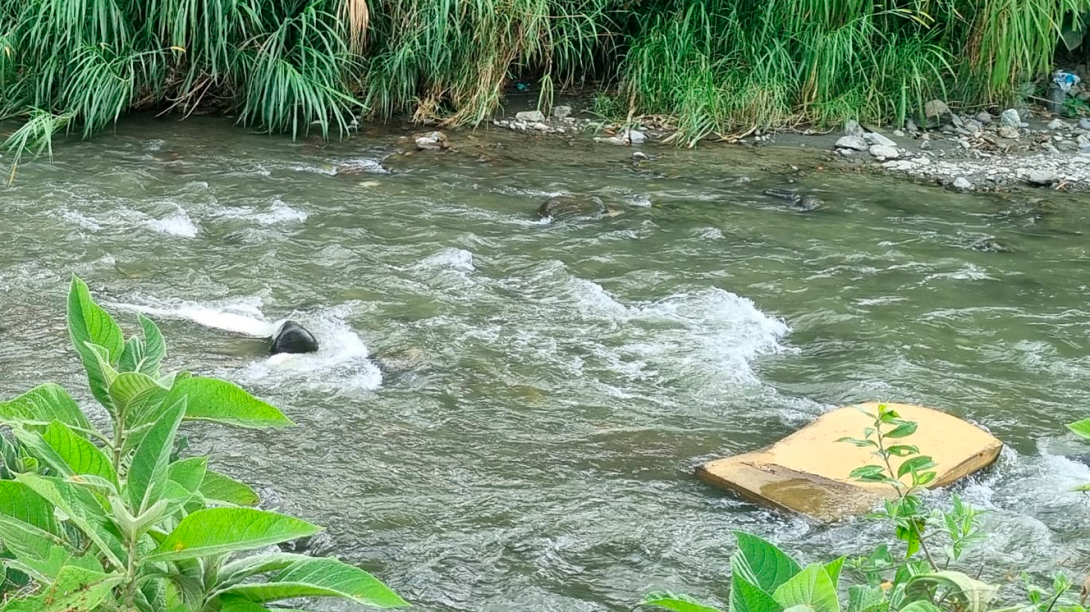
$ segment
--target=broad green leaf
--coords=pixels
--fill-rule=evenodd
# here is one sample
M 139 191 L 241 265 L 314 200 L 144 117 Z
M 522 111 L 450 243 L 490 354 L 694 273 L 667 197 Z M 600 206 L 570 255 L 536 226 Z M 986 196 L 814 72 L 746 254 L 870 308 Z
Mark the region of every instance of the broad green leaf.
M 645 606 L 650 606 L 672 610 L 675 612 L 723 612 L 717 608 L 702 604 L 685 595 L 679 595 L 666 592 L 654 592 L 647 595 L 640 605 Z
M 778 587 L 800 571 L 798 563 L 770 542 L 751 534 L 738 531 L 734 535 L 736 536 L 740 561 L 736 561 L 738 554 L 732 560 L 732 568 L 737 565 L 736 569 L 752 583 L 767 593 L 773 593 Z
M 69 521 L 89 537 L 116 567 L 123 567 L 121 558 L 125 556 L 124 549 L 118 535 L 112 528 L 101 505 L 91 492 L 59 479 L 24 473 L 16 476 L 17 481 L 23 483 L 50 502 L 64 513 Z
M 116 487 L 118 484 L 111 460 L 103 451 L 59 421 L 53 421 L 41 436 L 45 442 L 62 458 L 73 474 L 78 475 L 91 475 L 104 479 Z
M 108 394 L 109 384 L 102 369 L 100 359 L 88 345 L 97 345 L 105 350 L 105 364 L 112 365 L 117 362 L 124 350 L 124 339 L 121 329 L 113 318 L 95 303 L 86 284 L 74 275 L 68 295 L 67 314 L 69 332 L 74 348 L 80 356 L 87 374 L 92 393 L 97 400 L 109 409 L 110 401 Z
M 245 427 L 258 428 L 270 427 L 277 428 L 295 425 L 276 408 L 254 397 L 237 385 L 223 380 L 200 377 L 188 377 L 176 381 L 165 402 L 167 405 L 183 396 L 188 397 L 187 420 L 204 420 Z
M 847 557 L 842 556 L 824 565 L 824 567 L 832 583 L 834 589 L 838 588 L 841 571 Z
M 271 554 L 251 555 L 229 562 L 222 567 L 218 573 L 219 583 L 216 588 L 222 589 L 235 584 L 248 577 L 273 571 L 280 571 L 299 561 L 308 560 L 313 558 L 305 555 L 290 553 L 269 553 Z
M 0 480 L 0 514 L 29 524 L 48 532 L 56 534 L 60 533 L 54 517 L 54 510 L 51 503 L 28 486 L 20 482 L 8 480 Z
M 168 474 L 168 479 L 177 483 L 190 492 L 197 492 L 205 478 L 207 473 L 207 458 L 203 457 L 194 457 L 183 459 L 170 464 Z
M 104 408 L 116 419 L 118 414 L 109 393 L 109 389 L 118 373 L 108 361 L 109 357 L 107 349 L 95 344 L 87 343 L 86 347 L 89 357 L 84 363 L 89 379 L 89 383 L 92 393 Z
M 139 424 L 137 420 L 139 415 L 144 412 L 153 400 L 156 407 L 167 394 L 169 390 L 160 386 L 154 378 L 139 372 L 121 372 L 113 381 L 109 388 L 109 393 L 118 414 L 129 428 Z
M 892 445 L 886 449 L 892 456 L 902 457 L 919 453 L 918 447 L 911 445 Z
M 241 506 L 254 506 L 258 504 L 260 499 L 257 493 L 247 485 L 215 471 L 207 470 L 200 486 L 200 492 L 205 498 Z
M 879 587 L 866 585 L 850 586 L 848 590 L 849 602 L 846 612 L 871 612 L 883 608 L 886 601 L 885 592 Z
M 47 383 L 34 388 L 13 400 L 0 402 L 0 424 L 15 425 L 29 423 L 44 426 L 55 420 L 83 430 L 93 430 L 92 426 L 69 394 L 61 387 L 55 384 Z
M 318 527 L 305 521 L 276 513 L 248 508 L 225 507 L 199 510 L 185 517 L 160 545 L 144 561 L 151 562 L 185 559 L 257 548 L 312 535 L 320 531 Z
M 122 373 L 138 372 L 141 365 L 145 358 L 145 347 L 143 339 L 136 336 L 127 339 L 122 353 L 118 361 L 118 371 Z
M 154 322 L 143 315 L 139 315 L 139 320 L 144 337 L 144 344 L 145 356 L 139 371 L 156 379 L 160 378 L 160 370 L 161 364 L 167 353 L 165 341 L 160 331 Z
M 813 608 L 807 605 L 803 604 L 799 604 L 786 609 L 784 612 L 814 612 Z
M 268 612 L 267 608 L 255 602 L 240 596 L 235 596 L 225 595 L 221 600 L 221 606 L 218 612 Z
M 738 569 L 741 553 L 737 553 L 731 558 L 732 578 L 730 596 L 730 612 L 783 612 L 783 606 L 772 597 L 744 576 Z
M 966 612 L 986 612 L 989 604 L 994 598 L 997 591 L 995 587 L 972 578 L 960 572 L 952 571 L 941 571 L 932 573 L 918 574 L 908 579 L 906 583 L 906 596 L 911 600 L 930 599 L 929 592 L 935 587 L 948 589 L 950 596 L 960 604 L 960 608 Z
M 124 581 L 124 576 L 119 574 L 105 574 L 70 564 L 62 569 L 54 582 L 48 586 L 39 594 L 31 597 L 10 599 L 0 611 L 5 612 L 65 612 L 94 610 L 110 594 L 113 587 Z
M 918 425 L 915 421 L 906 421 L 902 422 L 893 429 L 885 434 L 885 438 L 893 438 L 897 439 L 906 437 L 911 435 L 917 431 Z
M 1067 428 L 1077 435 L 1086 439 L 1090 439 L 1090 419 L 1085 419 L 1073 423 L 1067 424 Z M 2 412 L 0 412 L 0 416 L 2 416 Z
M 328 596 L 350 600 L 360 604 L 382 608 L 394 608 L 408 606 L 407 602 L 369 573 L 333 558 L 310 558 L 293 563 L 267 582 L 240 584 L 224 590 L 221 594 L 239 595 L 259 603 L 302 597 Z
M 902 477 L 913 472 L 918 472 L 935 467 L 935 463 L 929 456 L 916 456 L 906 461 L 900 465 L 897 472 L 898 478 Z
M 816 612 L 839 612 L 840 608 L 836 592 L 831 579 L 824 567 L 818 564 L 813 564 L 807 567 L 776 589 L 773 595 L 774 599 L 786 609 L 798 605 L 805 605 L 810 607 Z
M 52 544 L 43 550 L 43 554 L 23 555 L 17 553 L 16 560 L 7 562 L 9 566 L 15 567 L 42 583 L 50 583 L 58 576 L 63 568 L 67 566 L 75 566 L 101 573 L 104 571 L 100 563 L 91 555 L 77 556 L 63 546 Z
M 138 515 L 159 500 L 166 480 L 176 432 L 186 411 L 186 398 L 183 396 L 163 413 L 143 438 L 133 457 L 127 478 L 129 499 L 132 507 Z

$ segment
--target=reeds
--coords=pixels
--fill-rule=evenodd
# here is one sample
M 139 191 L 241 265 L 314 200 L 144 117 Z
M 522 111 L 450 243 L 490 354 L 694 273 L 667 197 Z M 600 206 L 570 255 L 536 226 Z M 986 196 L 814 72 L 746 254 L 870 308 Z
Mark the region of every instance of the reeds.
M 236 116 L 241 124 L 274 132 L 343 134 L 357 118 L 381 119 L 397 114 L 450 125 L 476 125 L 496 111 L 513 79 L 537 83 L 538 105 L 548 110 L 555 94 L 590 84 L 613 93 L 622 104 L 620 116 L 660 115 L 675 127 L 677 143 L 692 144 L 705 137 L 801 123 L 829 126 L 847 118 L 900 121 L 918 114 L 928 98 L 945 97 L 954 108 L 1010 103 L 1033 78 L 1049 71 L 1062 23 L 1081 18 L 1090 7 L 1090 0 L 370 0 L 0 0 L 0 119 L 23 119 L 27 126 L 7 139 L 8 149 L 44 151 L 55 131 L 74 129 L 89 137 L 132 109 L 191 111 L 211 107 Z

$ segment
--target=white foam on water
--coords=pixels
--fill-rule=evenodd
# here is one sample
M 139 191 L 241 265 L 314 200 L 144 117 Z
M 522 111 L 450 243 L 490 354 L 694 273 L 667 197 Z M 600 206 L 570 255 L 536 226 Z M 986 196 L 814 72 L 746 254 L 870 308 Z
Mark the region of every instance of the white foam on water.
M 453 248 L 448 248 L 427 257 L 414 266 L 414 268 L 421 269 L 448 269 L 464 273 L 470 273 L 475 270 L 473 254 L 469 251 L 463 249 Z
M 256 338 L 270 338 L 275 330 L 275 323 L 269 322 L 260 310 L 261 300 L 257 298 L 240 298 L 221 302 L 208 304 L 186 302 L 174 304 L 165 304 L 157 300 L 145 299 L 143 304 L 115 303 L 116 307 L 152 316 L 193 321 L 202 326 Z
M 712 227 L 706 227 L 695 230 L 696 237 L 708 240 L 719 240 L 724 239 L 724 235 L 720 229 Z
M 252 207 L 225 208 L 217 212 L 216 216 L 220 218 L 246 220 L 255 222 L 264 225 L 274 225 L 284 223 L 300 223 L 306 221 L 309 215 L 304 211 L 292 207 L 276 196 L 272 201 L 268 209 L 263 210 Z
M 151 229 L 160 233 L 176 236 L 190 238 L 196 237 L 198 232 L 198 227 L 184 211 L 180 211 L 176 213 L 160 219 L 151 219 L 147 224 Z
M 367 345 L 345 320 L 348 308 L 340 307 L 312 313 L 293 313 L 289 318 L 298 322 L 312 332 L 319 342 L 319 351 L 311 354 L 279 354 L 253 362 L 232 376 L 275 388 L 284 385 L 294 388 L 305 387 L 336 393 L 374 390 L 380 387 L 382 382 L 381 372 L 371 360 Z M 279 321 L 271 327 L 276 328 L 283 321 Z
M 652 202 L 649 196 L 645 194 L 635 194 L 626 198 L 626 201 L 629 205 L 639 207 L 652 207 Z
M 92 231 L 102 231 L 102 226 L 96 220 L 77 211 L 67 210 L 61 214 L 61 218 L 84 229 Z

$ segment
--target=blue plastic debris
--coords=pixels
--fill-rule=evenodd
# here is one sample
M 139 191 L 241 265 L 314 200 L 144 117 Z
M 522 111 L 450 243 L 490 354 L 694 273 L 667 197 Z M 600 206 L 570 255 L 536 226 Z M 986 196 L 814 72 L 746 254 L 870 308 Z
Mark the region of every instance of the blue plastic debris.
M 1064 71 L 1055 71 L 1053 74 L 1053 81 L 1065 94 L 1075 85 L 1081 80 L 1077 75 Z

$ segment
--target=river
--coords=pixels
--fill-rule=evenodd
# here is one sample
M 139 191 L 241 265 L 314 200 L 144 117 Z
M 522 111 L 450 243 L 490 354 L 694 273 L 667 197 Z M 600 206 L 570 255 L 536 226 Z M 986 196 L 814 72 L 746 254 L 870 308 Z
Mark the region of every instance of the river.
M 997 466 L 955 487 L 964 498 L 985 509 L 990 538 L 968 555 L 990 577 L 1051 572 L 1059 565 L 1080 576 L 1090 559 L 1088 505 L 1069 488 L 1090 480 L 1090 468 L 1071 458 L 1090 451 L 1066 434 L 1062 424 L 1090 416 L 1089 196 L 962 195 L 885 178 L 814 171 L 795 177 L 781 152 L 707 146 L 694 150 L 652 149 L 657 159 L 633 168 L 626 148 L 544 141 L 484 131 L 452 135 L 459 153 L 398 156 L 400 131 L 375 129 L 327 146 L 246 132 L 220 119 L 163 120 L 135 117 L 89 142 L 60 144 L 54 162 L 27 162 L 0 196 L 1 393 L 6 398 L 46 380 L 61 382 L 86 404 L 90 398 L 63 325 L 68 275 L 78 272 L 131 332 L 136 311 L 150 312 L 163 328 L 170 348 L 167 367 L 227 377 L 281 407 L 299 427 L 274 433 L 187 425 L 193 448 L 211 454 L 211 464 L 262 488 L 273 506 L 328 527 L 335 553 L 372 570 L 423 611 L 628 611 L 648 590 L 665 588 L 725 602 L 732 529 L 751 529 L 810 561 L 860 552 L 887 538 L 885 527 L 858 519 L 823 526 L 753 506 L 695 481 L 691 470 L 702 461 L 767 445 L 833 407 L 874 398 L 936 406 L 983 425 L 1008 444 Z M 269 359 L 262 343 L 231 332 L 260 330 L 289 315 L 313 329 L 324 346 L 317 356 Z M 543 222 L 533 212 L 550 194 L 599 196 L 614 213 L 598 218 Z M 817 194 L 828 206 L 814 213 L 799 213 L 761 192 L 774 185 Z M 396 375 L 379 372 L 374 354 L 412 354 L 415 367 Z M 981 241 L 995 240 L 1011 252 L 976 251 Z M 949 491 L 930 496 L 939 507 L 949 503 Z

